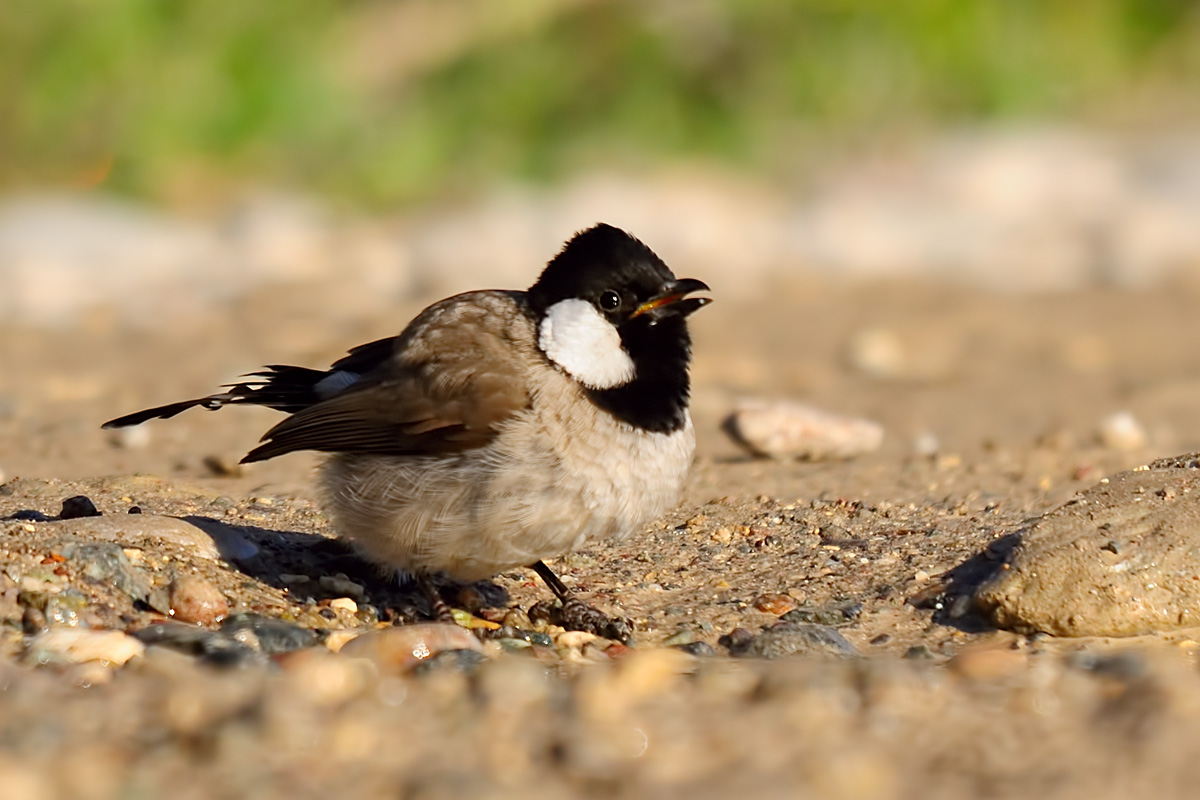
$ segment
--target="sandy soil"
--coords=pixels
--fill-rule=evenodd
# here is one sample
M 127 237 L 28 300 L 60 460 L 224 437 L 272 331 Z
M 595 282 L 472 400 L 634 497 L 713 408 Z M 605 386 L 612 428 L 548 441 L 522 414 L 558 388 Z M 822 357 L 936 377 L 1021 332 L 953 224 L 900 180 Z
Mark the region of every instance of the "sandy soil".
M 424 606 L 332 542 L 309 480 L 315 459 L 300 454 L 224 475 L 275 417 L 265 410 L 198 412 L 149 426 L 149 440 L 113 440 L 98 423 L 130 410 L 203 392 L 263 363 L 325 364 L 353 344 L 397 331 L 421 303 L 398 309 L 391 320 L 318 315 L 322 286 L 244 299 L 222 319 L 182 319 L 173 327 L 132 332 L 98 315 L 70 334 L 0 327 L 0 520 L 0 549 L 12 569 L 0 591 L 0 774 L 27 796 L 312 796 L 337 789 L 361 796 L 504 796 L 532 791 L 554 796 L 725 796 L 731 792 L 838 797 L 1181 796 L 1196 769 L 1188 760 L 1200 687 L 1188 632 L 1125 640 L 1032 638 L 992 629 L 942 588 L 941 574 L 994 562 L 1010 534 L 1107 475 L 1165 455 L 1200 449 L 1199 291 L 1194 286 L 1027 297 L 910 284 L 849 286 L 796 281 L 755 302 L 718 302 L 697 316 L 694 415 L 699 433 L 698 460 L 682 507 L 648 531 L 556 563 L 566 581 L 635 622 L 633 648 L 556 645 L 501 655 L 474 669 L 414 673 L 382 656 L 366 676 L 346 656 L 277 657 L 263 663 L 220 670 L 154 647 L 122 668 L 30 664 L 31 637 L 42 629 L 20 587 L 32 564 L 60 564 L 63 542 L 87 536 L 52 520 L 66 497 L 86 494 L 105 515 L 193 515 L 236 527 L 259 551 L 251 558 L 206 559 L 177 543 L 147 541 L 138 546 L 155 587 L 186 571 L 217 586 L 231 607 L 326 630 L 370 630 L 420 618 Z M 740 397 L 788 397 L 883 423 L 887 438 L 878 453 L 825 464 L 749 459 L 719 431 L 722 418 Z M 790 611 L 789 619 L 833 624 L 864 657 L 732 658 L 726 646 L 736 628 L 754 635 Z M 83 594 L 82 624 L 133 631 L 163 621 L 162 611 L 74 573 L 69 556 L 61 578 Z M 457 598 L 525 609 L 549 595 L 531 574 L 515 572 Z M 1128 409 L 1148 432 L 1148 444 L 1124 451 L 1096 439 L 1102 418 Z M 357 615 L 329 603 L 344 592 L 319 577 L 336 573 L 363 588 Z M 861 353 L 864 331 L 890 344 L 882 356 Z

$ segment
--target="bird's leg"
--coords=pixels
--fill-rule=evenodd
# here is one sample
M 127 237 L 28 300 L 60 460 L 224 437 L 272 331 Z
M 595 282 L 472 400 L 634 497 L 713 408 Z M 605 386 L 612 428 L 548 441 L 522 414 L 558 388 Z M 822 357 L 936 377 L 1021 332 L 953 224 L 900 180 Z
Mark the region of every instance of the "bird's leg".
M 628 620 L 618 617 L 611 617 L 598 609 L 579 600 L 574 594 L 544 562 L 539 560 L 531 566 L 562 603 L 558 621 L 565 629 L 582 631 L 627 643 L 632 636 L 632 626 Z
M 418 584 L 430 602 L 432 614 L 436 621 L 443 623 L 453 623 L 454 619 L 450 607 L 444 602 L 431 577 L 427 574 L 422 574 L 415 576 Z
M 549 567 L 544 562 L 539 560 L 530 567 L 538 574 L 559 600 L 561 600 L 564 604 L 573 598 L 573 593 Z

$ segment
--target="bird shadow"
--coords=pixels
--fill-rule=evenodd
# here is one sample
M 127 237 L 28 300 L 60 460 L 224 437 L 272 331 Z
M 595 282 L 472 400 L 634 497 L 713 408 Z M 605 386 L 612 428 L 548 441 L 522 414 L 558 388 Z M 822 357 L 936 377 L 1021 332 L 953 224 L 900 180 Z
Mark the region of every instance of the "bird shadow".
M 914 607 L 933 610 L 933 621 L 968 633 L 980 633 L 997 629 L 994 623 L 980 612 L 975 603 L 975 593 L 1004 567 L 1028 526 L 993 541 L 983 550 L 970 556 L 961 563 L 942 574 L 936 583 L 909 598 L 907 602 Z
M 351 591 L 361 596 L 353 599 L 372 603 L 385 619 L 412 621 L 429 618 L 433 613 L 428 600 L 417 584 L 406 575 L 373 562 L 361 555 L 353 545 L 343 540 L 312 533 L 271 529 L 249 525 L 232 526 L 220 520 L 196 515 L 181 518 L 210 537 L 223 558 L 249 578 L 289 593 L 293 598 L 315 602 L 345 596 Z M 439 591 L 453 604 L 464 589 L 472 589 L 486 607 L 500 607 L 509 603 L 509 595 L 504 588 L 490 581 L 466 584 L 440 578 L 436 580 Z

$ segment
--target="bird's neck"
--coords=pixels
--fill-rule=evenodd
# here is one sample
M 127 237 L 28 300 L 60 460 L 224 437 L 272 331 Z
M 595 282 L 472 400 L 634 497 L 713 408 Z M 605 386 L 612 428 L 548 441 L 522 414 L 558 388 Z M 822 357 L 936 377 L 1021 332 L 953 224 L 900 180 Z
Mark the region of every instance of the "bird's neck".
M 633 380 L 621 386 L 605 389 L 586 389 L 588 395 L 598 406 L 618 419 L 638 429 L 656 433 L 672 433 L 686 426 L 690 386 L 688 371 L 690 344 L 685 327 L 681 325 L 675 330 L 663 332 L 662 340 L 655 342 L 646 342 L 641 348 L 627 341 L 626 345 L 635 367 Z

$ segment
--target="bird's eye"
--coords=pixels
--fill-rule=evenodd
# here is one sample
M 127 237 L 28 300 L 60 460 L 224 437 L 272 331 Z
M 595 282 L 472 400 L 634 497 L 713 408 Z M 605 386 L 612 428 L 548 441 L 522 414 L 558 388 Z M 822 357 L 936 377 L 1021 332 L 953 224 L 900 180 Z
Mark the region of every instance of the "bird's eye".
M 600 308 L 606 311 L 613 311 L 620 307 L 621 303 L 621 297 L 617 292 L 609 290 L 602 293 L 599 298 L 599 304 Z

